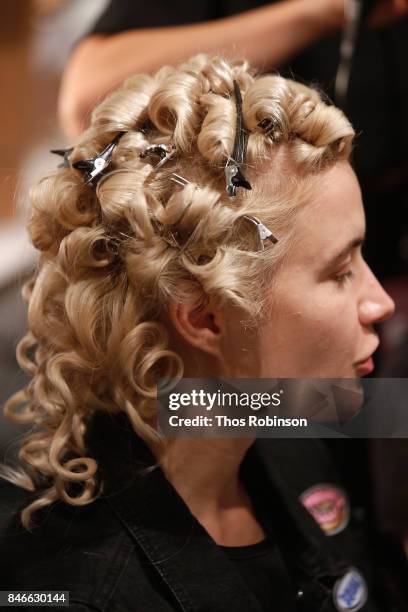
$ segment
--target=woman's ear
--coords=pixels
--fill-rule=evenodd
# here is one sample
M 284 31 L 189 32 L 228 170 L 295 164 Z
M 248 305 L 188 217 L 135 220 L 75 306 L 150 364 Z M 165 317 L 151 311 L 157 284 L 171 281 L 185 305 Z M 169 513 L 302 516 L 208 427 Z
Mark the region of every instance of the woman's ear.
M 223 313 L 218 307 L 214 307 L 209 301 L 205 306 L 201 304 L 197 306 L 197 302 L 182 303 L 171 300 L 168 306 L 168 316 L 172 324 L 177 331 L 187 343 L 215 356 L 221 357 L 221 344 L 225 329 L 225 321 Z

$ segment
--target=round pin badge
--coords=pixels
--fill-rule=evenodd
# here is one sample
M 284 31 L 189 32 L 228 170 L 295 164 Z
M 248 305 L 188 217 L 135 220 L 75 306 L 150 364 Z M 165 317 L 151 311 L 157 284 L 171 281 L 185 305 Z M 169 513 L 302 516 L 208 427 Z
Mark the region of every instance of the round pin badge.
M 313 517 L 327 536 L 331 536 L 340 532 L 347 526 L 350 516 L 350 511 L 348 499 L 346 493 L 340 488 L 334 485 L 327 483 L 323 483 L 311 487 L 301 494 L 300 501 Z
M 336 608 L 339 612 L 356 612 L 362 608 L 366 602 L 368 595 L 367 586 L 364 578 L 357 568 L 350 567 L 344 576 L 336 581 L 333 591 L 333 601 Z

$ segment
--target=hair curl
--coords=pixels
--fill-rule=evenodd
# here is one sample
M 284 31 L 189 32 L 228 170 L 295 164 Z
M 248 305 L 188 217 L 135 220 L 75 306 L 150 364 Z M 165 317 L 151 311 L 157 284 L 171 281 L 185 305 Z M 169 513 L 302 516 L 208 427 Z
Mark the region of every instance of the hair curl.
M 265 291 L 290 244 L 294 214 L 305 199 L 304 180 L 340 159 L 349 158 L 354 131 L 341 111 L 325 102 L 317 91 L 277 75 L 256 76 L 245 62 L 230 62 L 222 58 L 199 55 L 178 67 L 164 67 L 155 74 L 131 77 L 94 109 L 90 125 L 71 154 L 70 163 L 96 155 L 118 131 L 126 131 L 114 151 L 110 168 L 95 187 L 84 184 L 82 173 L 70 167 L 58 170 L 31 189 L 32 214 L 27 227 L 33 244 L 40 252 L 39 267 L 23 288 L 23 297 L 28 303 L 29 332 L 19 342 L 16 353 L 19 365 L 31 378 L 29 384 L 6 402 L 3 413 L 14 422 L 32 425 L 19 450 L 20 469 L 3 466 L 2 477 L 39 495 L 22 511 L 22 522 L 28 530 L 33 512 L 59 499 L 73 505 L 83 505 L 95 500 L 97 461 L 88 456 L 84 438 L 89 418 L 95 410 L 126 413 L 136 433 L 147 441 L 157 441 L 158 436 L 151 424 L 155 412 L 156 382 L 159 376 L 182 377 L 183 361 L 169 346 L 167 329 L 160 319 L 170 299 L 183 300 L 193 296 L 211 296 L 221 304 L 239 306 L 252 322 L 263 313 Z M 226 198 L 223 168 L 233 148 L 236 119 L 233 80 L 237 81 L 242 92 L 244 121 L 249 134 L 245 170 L 254 190 L 238 194 L 233 201 Z M 257 216 L 281 238 L 278 244 L 259 252 L 254 246 L 253 229 L 241 222 L 244 213 Z M 139 153 L 152 143 L 174 144 L 178 153 L 157 172 Z M 192 238 L 182 251 L 172 247 L 155 231 L 152 214 L 160 223 Z M 192 182 L 182 190 L 169 180 L 170 172 L 178 172 Z M 267 119 L 273 126 L 272 138 L 259 124 Z M 69 491 L 73 482 L 82 485 L 80 495 L 72 496 Z M 268 181 L 263 172 L 268 163 Z

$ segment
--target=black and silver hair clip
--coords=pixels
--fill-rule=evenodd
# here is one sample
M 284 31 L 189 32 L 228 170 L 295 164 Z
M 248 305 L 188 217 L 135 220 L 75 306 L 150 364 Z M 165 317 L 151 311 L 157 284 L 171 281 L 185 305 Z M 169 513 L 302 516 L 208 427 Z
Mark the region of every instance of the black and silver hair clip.
M 259 122 L 257 126 L 264 130 L 265 135 L 269 137 L 273 140 L 277 141 L 281 135 L 280 131 L 277 127 L 276 121 L 270 118 L 265 118 Z
M 75 168 L 85 173 L 84 176 L 85 184 L 88 184 L 110 164 L 112 154 L 120 139 L 125 133 L 124 131 L 118 133 L 116 137 L 107 145 L 104 150 L 93 158 L 83 160 L 79 160 L 71 165 Z
M 232 156 L 228 158 L 225 168 L 226 186 L 227 193 L 229 197 L 236 197 L 236 187 L 243 187 L 250 190 L 252 187 L 243 174 L 241 168 L 242 164 L 244 163 L 247 143 L 247 134 L 243 125 L 242 104 L 242 98 L 238 83 L 233 80 L 237 114 L 236 129 L 234 145 Z
M 156 170 L 163 166 L 169 159 L 175 155 L 176 149 L 174 145 L 158 144 L 148 146 L 140 155 L 140 158 L 143 158 L 153 156 L 159 157 L 159 161 L 154 168 Z
M 69 147 L 71 148 L 63 149 L 58 149 L 50 150 L 50 153 L 57 155 L 63 158 L 63 159 L 62 163 L 58 165 L 58 168 L 69 168 L 70 166 L 69 158 L 71 153 L 72 153 L 74 147 Z
M 242 215 L 242 217 L 250 221 L 256 226 L 261 245 L 264 250 L 264 241 L 268 239 L 272 241 L 275 245 L 279 240 L 257 217 L 250 215 Z
M 168 160 L 172 158 L 176 152 L 176 148 L 174 144 L 168 145 L 160 143 L 162 144 L 149 145 L 144 151 L 140 153 L 140 158 L 155 156 L 159 158 L 159 162 L 152 168 L 156 170 L 165 164 Z M 182 187 L 186 187 L 191 182 L 181 176 L 172 171 L 169 177 L 170 180 Z

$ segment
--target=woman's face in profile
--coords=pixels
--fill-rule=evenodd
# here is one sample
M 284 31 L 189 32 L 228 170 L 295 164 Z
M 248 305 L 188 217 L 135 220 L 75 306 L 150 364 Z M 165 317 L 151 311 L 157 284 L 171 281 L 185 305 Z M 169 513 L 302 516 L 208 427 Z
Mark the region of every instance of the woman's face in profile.
M 354 172 L 348 163 L 341 161 L 321 175 L 316 197 L 301 210 L 296 220 L 294 241 L 286 261 L 277 274 L 276 297 L 269 319 L 260 326 L 255 348 L 257 377 L 297 377 L 354 378 L 368 374 L 372 367 L 371 356 L 378 346 L 379 341 L 373 325 L 393 315 L 394 303 L 378 282 L 363 258 L 361 248 L 365 233 L 365 218 L 360 189 Z

